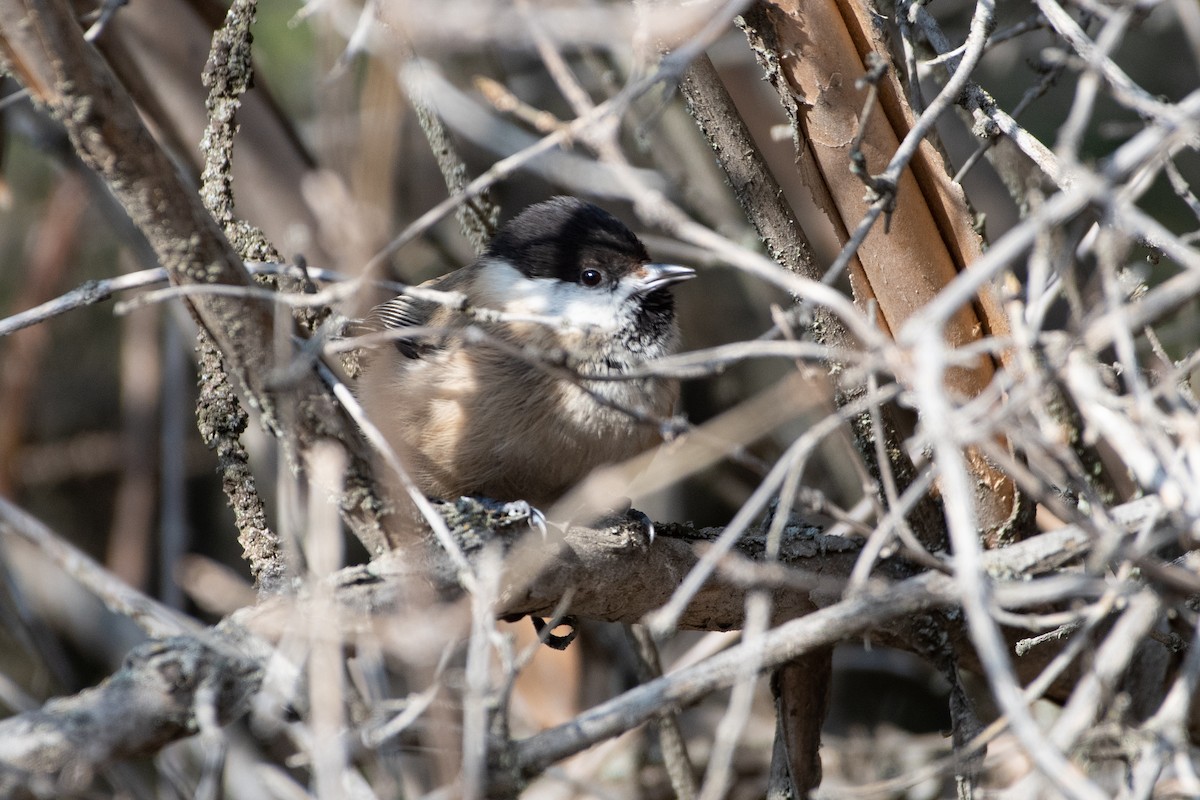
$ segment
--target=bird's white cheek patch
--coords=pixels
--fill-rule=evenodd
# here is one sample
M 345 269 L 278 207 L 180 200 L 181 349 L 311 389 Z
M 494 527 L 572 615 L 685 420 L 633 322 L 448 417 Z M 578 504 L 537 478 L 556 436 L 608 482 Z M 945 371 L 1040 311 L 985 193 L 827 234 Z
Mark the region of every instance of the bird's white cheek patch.
M 578 284 L 543 278 L 529 278 L 505 262 L 492 260 L 481 272 L 476 284 L 475 302 L 482 306 L 521 316 L 536 316 L 556 318 L 570 327 L 597 328 L 607 331 L 616 331 L 628 323 L 622 296 L 605 289 L 593 289 Z
M 552 281 L 545 279 L 530 279 L 504 261 L 492 260 L 481 270 L 475 283 L 473 300 L 478 305 L 512 314 L 533 315 L 548 315 L 552 297 Z
M 559 283 L 555 288 L 555 297 L 551 304 L 551 314 L 561 318 L 572 327 L 600 329 L 604 331 L 615 332 L 627 322 L 619 296 L 605 289 L 590 289 L 581 285 Z

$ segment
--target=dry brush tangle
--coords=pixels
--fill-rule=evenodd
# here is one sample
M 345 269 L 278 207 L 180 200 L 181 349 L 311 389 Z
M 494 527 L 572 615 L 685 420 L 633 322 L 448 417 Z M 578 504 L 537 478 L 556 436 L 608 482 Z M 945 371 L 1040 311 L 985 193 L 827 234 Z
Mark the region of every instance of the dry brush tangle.
M 0 661 L 0 791 L 4 796 L 381 797 L 1157 797 L 1198 795 L 1200 462 L 1199 203 L 1193 190 L 1200 137 L 1200 11 L 1189 1 L 1063 4 L 790 2 L 484 3 L 318 2 L 291 11 L 172 0 L 170 8 L 17 0 L 0 5 L 8 164 L 0 247 L 16 269 L 0 274 L 1 629 L 13 655 Z M 501 218 L 556 192 L 590 197 L 635 225 L 657 261 L 690 263 L 703 274 L 679 293 L 686 350 L 643 368 L 686 385 L 679 415 L 653 420 L 665 443 L 630 462 L 601 467 L 552 508 L 423 496 L 355 400 L 353 319 L 389 292 L 404 291 L 462 314 L 467 347 L 513 347 L 487 333 L 504 315 L 417 284 L 474 259 Z M 565 380 L 580 380 L 566 354 L 517 350 L 518 357 Z M 893 699 L 936 710 L 932 727 L 881 713 Z M 1146 70 L 1147 53 L 1170 52 L 1172 70 Z M 208 455 L 191 448 L 190 402 Z

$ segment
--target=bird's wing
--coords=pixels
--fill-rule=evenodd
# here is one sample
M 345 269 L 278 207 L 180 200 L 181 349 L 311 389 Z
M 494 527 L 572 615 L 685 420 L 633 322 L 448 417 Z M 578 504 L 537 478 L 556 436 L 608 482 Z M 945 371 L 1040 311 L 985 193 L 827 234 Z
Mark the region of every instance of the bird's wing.
M 429 326 L 440 307 L 437 303 L 401 294 L 376 306 L 358 323 L 357 328 L 362 333 L 396 331 L 408 328 L 421 328 Z M 420 358 L 443 347 L 436 336 L 421 335 L 408 338 L 395 338 L 395 346 L 405 357 L 413 359 Z M 420 288 L 436 289 L 446 291 L 456 291 L 466 278 L 467 270 L 463 269 L 421 284 Z
M 373 308 L 362 321 L 362 327 L 369 332 L 378 332 L 425 327 L 437 307 L 434 303 L 417 300 L 405 295 L 399 295 Z M 412 359 L 419 358 L 436 348 L 434 344 L 423 337 L 397 338 L 393 342 L 402 355 Z
M 418 300 L 406 295 L 400 295 L 372 308 L 362 322 L 364 326 L 376 331 L 399 329 L 407 327 L 420 327 L 426 324 L 436 307 L 434 303 Z

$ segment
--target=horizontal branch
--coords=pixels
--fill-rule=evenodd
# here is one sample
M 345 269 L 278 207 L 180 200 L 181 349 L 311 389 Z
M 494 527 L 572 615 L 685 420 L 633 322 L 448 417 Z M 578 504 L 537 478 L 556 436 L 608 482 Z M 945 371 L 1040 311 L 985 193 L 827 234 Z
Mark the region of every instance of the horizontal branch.
M 179 636 L 145 643 L 131 652 L 121 668 L 101 684 L 72 696 L 48 701 L 43 707 L 0 722 L 0 796 L 8 797 L 20 787 L 36 790 L 39 796 L 56 796 L 89 786 L 93 774 L 119 759 L 156 752 L 167 744 L 197 731 L 197 708 L 207 706 L 213 711 L 212 718 L 224 723 L 243 715 L 260 683 L 264 658 L 237 658 L 229 647 L 210 648 L 199 637 Z
M 259 684 L 281 609 L 314 614 L 307 591 L 293 597 L 275 597 L 238 612 L 223 624 L 198 634 L 151 641 L 133 651 L 120 670 L 96 687 L 0 722 L 0 787 L 53 776 L 87 775 L 117 758 L 153 751 L 198 729 L 199 708 L 209 707 L 222 722 L 243 714 Z M 937 572 L 911 577 L 914 567 L 897 559 L 882 562 L 875 574 L 887 580 L 862 593 L 843 599 L 843 588 L 858 555 L 858 542 L 824 534 L 814 527 L 790 530 L 778 563 L 763 563 L 765 540 L 747 534 L 681 616 L 681 627 L 723 631 L 741 626 L 747 592 L 756 587 L 772 592 L 776 626 L 757 645 L 764 670 L 817 648 L 867 634 L 881 644 L 915 649 L 937 621 L 921 612 L 958 605 L 952 579 Z M 570 592 L 569 613 L 582 618 L 632 622 L 662 605 L 720 530 L 661 524 L 652 543 L 636 512 L 593 527 L 574 526 L 543 539 L 523 521 L 497 520 L 491 507 L 465 500 L 441 508 L 460 546 L 474 562 L 491 547 L 509 550 L 496 617 L 550 616 Z M 549 764 L 650 718 L 665 708 L 690 703 L 737 680 L 748 651 L 743 646 L 631 690 L 559 727 L 517 743 L 515 764 L 521 776 L 534 774 Z M 451 559 L 433 544 L 421 559 L 400 551 L 331 575 L 335 599 L 349 617 L 398 611 L 415 582 L 451 602 L 461 595 Z M 1087 554 L 1095 536 L 1078 526 L 1069 526 L 984 554 L 986 568 L 998 583 L 1022 583 Z M 1114 517 L 1128 531 L 1162 515 L 1158 498 L 1146 498 L 1118 509 Z M 943 625 L 947 640 L 967 666 L 976 662 L 966 637 Z M 1026 658 L 1021 663 L 1031 677 L 1042 662 Z
M 747 663 L 758 663 L 761 671 L 780 666 L 814 650 L 856 637 L 903 617 L 958 603 L 953 579 L 941 573 L 928 573 L 878 591 L 856 596 L 783 624 L 766 633 L 759 641 L 742 643 L 696 665 L 641 685 L 589 710 L 569 722 L 533 736 L 515 745 L 515 763 L 523 778 L 537 775 L 555 762 L 645 722 L 665 708 L 680 708 L 694 703 L 713 691 L 728 687 L 744 677 Z

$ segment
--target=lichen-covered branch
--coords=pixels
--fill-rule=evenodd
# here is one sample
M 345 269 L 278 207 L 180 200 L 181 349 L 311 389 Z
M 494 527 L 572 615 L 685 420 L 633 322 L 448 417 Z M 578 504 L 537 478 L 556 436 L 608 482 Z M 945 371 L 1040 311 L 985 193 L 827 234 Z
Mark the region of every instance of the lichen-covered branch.
M 197 195 L 187 187 L 170 160 L 149 134 L 128 95 L 96 52 L 85 41 L 71 8 L 63 1 L 6 3 L 0 10 L 0 49 L 17 79 L 63 123 L 81 159 L 104 178 L 128 214 L 148 240 L 174 284 L 220 284 L 246 287 L 252 279 Z M 282 434 L 286 450 L 323 437 L 339 441 L 356 455 L 355 475 L 365 475 L 366 450 L 357 432 L 315 372 L 305 372 L 287 387 L 289 413 L 294 413 L 297 424 L 283 429 L 278 425 L 280 389 L 270 380 L 280 365 L 274 347 L 272 310 L 259 299 L 225 294 L 204 294 L 189 298 L 197 319 L 217 344 L 238 388 L 245 390 L 269 429 Z M 361 477 L 347 515 L 356 533 L 371 552 L 384 552 L 389 546 L 381 521 L 382 505 Z

